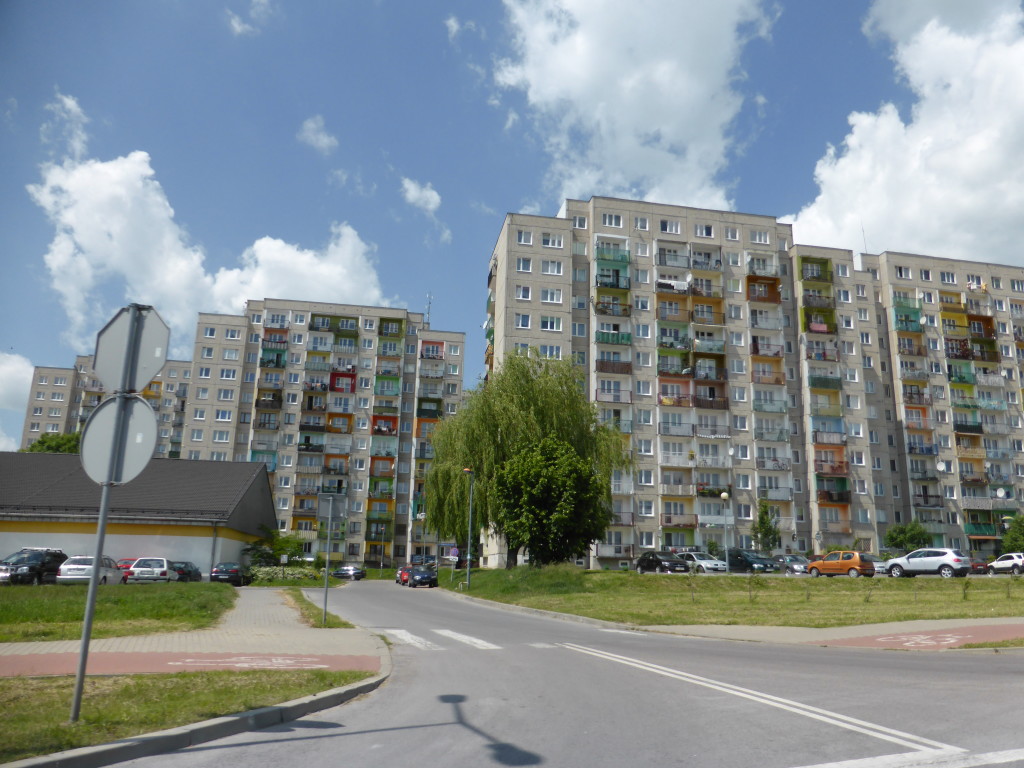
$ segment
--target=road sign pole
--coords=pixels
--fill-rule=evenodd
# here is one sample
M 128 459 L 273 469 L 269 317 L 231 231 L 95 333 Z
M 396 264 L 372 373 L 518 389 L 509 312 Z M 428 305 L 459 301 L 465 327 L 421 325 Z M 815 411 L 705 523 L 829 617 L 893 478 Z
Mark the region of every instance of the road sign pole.
M 333 494 L 327 494 L 328 510 L 328 515 L 325 550 L 325 564 L 322 624 L 326 629 L 327 621 L 328 585 L 329 584 L 330 564 L 331 531 L 333 523 Z
M 97 526 L 97 541 L 87 597 L 79 657 L 69 722 L 74 723 L 79 719 L 99 577 L 104 547 L 106 521 L 108 515 L 110 488 L 121 480 L 123 473 L 127 434 L 129 402 L 133 395 L 127 391 L 138 364 L 142 332 L 141 309 L 148 309 L 132 303 L 130 310 L 128 341 L 119 384 L 115 394 L 118 402 L 115 419 L 114 438 L 110 446 L 110 457 L 106 481 L 102 484 Z

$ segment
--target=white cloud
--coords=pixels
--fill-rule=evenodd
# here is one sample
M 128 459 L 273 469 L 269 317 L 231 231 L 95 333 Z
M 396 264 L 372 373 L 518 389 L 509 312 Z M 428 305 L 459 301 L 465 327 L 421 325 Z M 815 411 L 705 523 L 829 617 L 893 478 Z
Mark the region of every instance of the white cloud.
M 228 22 L 231 32 L 236 36 L 252 35 L 257 32 L 256 27 L 248 23 L 235 13 L 229 10 L 227 13 Z
M 441 222 L 437 219 L 436 213 L 442 203 L 440 194 L 435 190 L 429 182 L 423 185 L 411 179 L 403 177 L 401 181 L 403 198 L 410 205 L 423 211 L 439 228 L 439 238 L 442 243 L 450 243 L 452 238 L 451 231 Z
M 731 125 L 743 104 L 734 84 L 743 75 L 737 68 L 742 48 L 753 36 L 766 36 L 770 23 L 757 0 L 720 0 L 714 3 L 683 3 L 661 0 L 637 0 L 625 13 L 617 0 L 505 0 L 514 36 L 515 58 L 499 63 L 494 76 L 499 86 L 525 93 L 531 117 L 552 158 L 548 182 L 560 198 L 605 194 L 721 208 L 729 206 L 721 175 L 729 158 Z
M 0 411 L 9 411 L 7 422 L 13 424 L 20 423 L 26 412 L 34 365 L 25 357 L 15 354 L 0 352 Z M 4 420 L 0 420 L 0 451 L 14 451 L 20 447 L 20 435 L 9 435 L 4 432 L 3 425 Z
M 152 169 L 148 153 L 137 151 L 109 161 L 67 159 L 43 166 L 41 183 L 29 187 L 29 195 L 46 212 L 56 231 L 44 259 L 51 276 L 51 286 L 69 320 L 62 340 L 79 353 L 92 351 L 96 333 L 124 303 L 135 302 L 153 305 L 174 332 L 172 355 L 189 357 L 197 312 L 240 313 L 244 300 L 274 297 L 385 305 L 373 259 L 374 251 L 348 224 L 333 224 L 327 244 L 313 251 L 269 237 L 261 238 L 241 254 L 238 267 L 209 271 L 202 248 L 190 243 Z
M 444 23 L 447 30 L 448 38 L 450 43 L 454 43 L 457 37 L 464 31 L 477 31 L 477 25 L 472 21 L 462 22 L 453 15 L 445 19 Z
M 257 35 L 270 19 L 274 12 L 274 8 L 269 0 L 251 0 L 248 12 L 248 20 L 230 10 L 226 10 L 229 28 L 234 36 Z
M 312 147 L 326 156 L 338 147 L 338 140 L 332 135 L 326 131 L 324 119 L 321 115 L 316 115 L 304 121 L 296 137 L 300 141 Z
M 42 143 L 50 146 L 51 152 L 55 154 L 67 154 L 77 161 L 86 154 L 88 136 L 85 130 L 88 119 L 75 98 L 57 92 L 55 100 L 44 107 L 53 117 L 41 125 L 40 136 Z
M 799 241 L 862 250 L 905 251 L 991 262 L 1022 263 L 1018 243 L 1024 235 L 1024 175 L 1015 159 L 1024 154 L 1024 15 L 1016 2 L 971 3 L 971 14 L 957 2 L 930 3 L 885 0 L 874 5 L 865 29 L 892 37 L 896 70 L 917 98 L 906 119 L 889 103 L 872 113 L 854 113 L 849 116 L 850 131 L 839 147 L 833 147 L 818 162 L 815 173 L 820 195 L 795 217 L 795 231 Z M 927 12 L 934 5 L 939 13 Z

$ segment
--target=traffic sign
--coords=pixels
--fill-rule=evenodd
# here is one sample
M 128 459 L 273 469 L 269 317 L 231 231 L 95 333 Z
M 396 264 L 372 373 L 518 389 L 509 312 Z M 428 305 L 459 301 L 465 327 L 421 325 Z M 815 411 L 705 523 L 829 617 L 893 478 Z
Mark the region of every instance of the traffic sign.
M 130 366 L 123 391 L 135 392 L 153 379 L 165 364 L 170 334 L 169 328 L 152 308 L 138 305 L 132 305 L 121 310 L 98 334 L 93 368 L 96 375 L 110 391 L 121 391 L 126 366 Z M 137 325 L 136 342 L 132 350 L 132 312 L 137 312 Z
M 131 396 L 127 398 L 125 439 L 120 467 L 112 467 L 116 453 L 114 447 L 120 436 L 115 434 L 120 399 L 116 397 L 106 400 L 95 409 L 87 421 L 82 434 L 80 450 L 82 466 L 89 477 L 98 484 L 112 483 L 126 483 L 137 477 L 149 462 L 155 449 L 157 438 L 157 421 L 151 406 L 139 396 Z

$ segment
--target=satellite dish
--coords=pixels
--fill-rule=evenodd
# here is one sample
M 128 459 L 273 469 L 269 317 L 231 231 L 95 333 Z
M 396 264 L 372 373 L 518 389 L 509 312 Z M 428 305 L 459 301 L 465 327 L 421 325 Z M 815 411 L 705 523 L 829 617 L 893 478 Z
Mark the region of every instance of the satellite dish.
M 735 451 L 734 447 L 733 446 L 729 446 L 727 452 L 730 457 L 734 455 Z
M 943 461 L 938 461 L 936 465 L 937 468 L 939 472 L 945 472 L 946 470 L 946 463 Z
M 1000 499 L 1002 499 L 1006 496 L 1006 492 L 1004 488 L 998 488 L 996 491 L 996 496 Z

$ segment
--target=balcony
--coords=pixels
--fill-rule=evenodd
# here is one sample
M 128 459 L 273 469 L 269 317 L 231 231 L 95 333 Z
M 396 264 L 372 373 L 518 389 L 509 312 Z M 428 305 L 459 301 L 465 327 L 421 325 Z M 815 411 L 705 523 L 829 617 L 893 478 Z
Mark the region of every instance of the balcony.
M 801 279 L 806 281 L 825 282 L 832 282 L 832 272 L 830 268 L 815 264 L 811 265 L 804 265 L 801 269 Z
M 757 384 L 782 386 L 786 383 L 785 374 L 781 372 L 755 372 L 751 374 L 752 383 Z
M 628 361 L 600 360 L 595 361 L 595 368 L 597 372 L 617 374 L 623 374 L 627 375 L 632 373 L 632 363 Z
M 912 405 L 932 405 L 932 394 L 925 392 L 903 392 L 903 400 L 905 404 Z
M 683 373 L 689 377 L 698 381 L 712 381 L 720 382 L 728 380 L 728 370 L 723 367 L 715 367 L 703 365 L 693 369 L 689 374 Z
M 681 527 L 694 528 L 697 524 L 697 516 L 694 514 L 679 514 L 675 515 L 665 514 L 661 514 L 661 525 L 664 527 Z
M 631 333 L 602 331 L 595 332 L 595 341 L 598 343 L 624 345 L 629 345 L 633 342 Z
M 669 467 L 694 467 L 697 462 L 696 458 L 692 455 L 677 453 L 666 453 L 661 455 L 658 462 L 660 466 Z
M 808 378 L 808 387 L 818 389 L 840 390 L 842 387 L 842 379 L 837 376 L 810 375 Z
M 808 346 L 806 353 L 806 359 L 810 360 L 838 362 L 838 350 L 834 349 L 827 349 L 815 346 Z
M 805 293 L 802 298 L 803 306 L 810 308 L 822 308 L 829 309 L 835 307 L 835 299 L 831 297 Z
M 978 406 L 983 410 L 996 410 L 1003 411 L 1007 410 L 1007 405 L 1005 401 L 988 398 L 979 398 L 977 401 Z
M 918 320 L 895 319 L 894 322 L 894 327 L 896 331 L 919 333 L 923 331 L 921 322 Z
M 993 499 L 986 497 L 978 497 L 964 496 L 960 501 L 961 508 L 965 510 L 971 509 L 978 510 L 991 510 L 993 507 Z
M 961 484 L 970 485 L 988 485 L 988 478 L 984 475 L 979 475 L 961 472 L 959 477 Z
M 982 459 L 986 458 L 986 450 L 984 447 L 968 444 L 962 444 L 958 443 L 956 446 L 957 457 L 973 459 Z
M 327 427 L 325 423 L 301 422 L 299 426 L 300 431 L 313 432 L 325 432 Z
M 692 323 L 703 325 L 713 325 L 718 326 L 725 325 L 726 321 L 725 312 L 692 310 L 690 314 L 690 319 Z
M 594 301 L 594 309 L 596 314 L 620 317 L 626 317 L 630 316 L 631 306 L 627 304 L 621 304 L 617 302 L 599 301 Z
M 694 425 L 690 423 L 681 424 L 664 422 L 659 422 L 658 427 L 658 434 L 663 435 L 689 437 L 693 436 Z
M 723 265 L 721 258 L 704 258 L 696 254 L 691 257 L 690 268 L 695 270 L 710 271 L 722 271 Z
M 814 472 L 818 474 L 827 475 L 847 475 L 849 472 L 849 462 L 845 461 L 832 462 L 826 461 L 814 461 Z
M 852 491 L 848 490 L 841 490 L 819 489 L 816 493 L 818 503 L 827 503 L 850 504 L 852 499 Z
M 615 557 L 632 559 L 633 551 L 633 545 L 629 544 L 615 544 L 597 543 L 597 557 Z
M 996 525 L 991 523 L 965 523 L 963 527 L 966 535 L 971 536 L 999 536 L 1002 531 L 998 531 Z
M 923 357 L 927 356 L 927 349 L 922 345 L 900 344 L 897 348 L 897 354 L 901 357 Z
M 784 327 L 781 317 L 769 317 L 752 314 L 750 318 L 750 328 L 760 330 L 780 330 Z
M 1006 384 L 1006 380 L 1001 374 L 983 373 L 977 373 L 977 385 L 989 387 L 1004 388 Z
M 601 423 L 603 425 L 616 430 L 624 434 L 632 434 L 632 420 L 613 418 L 603 419 Z
M 316 453 L 324 453 L 324 444 L 318 444 L 301 442 L 296 445 L 299 452 Z
M 908 453 L 914 455 L 926 455 L 937 456 L 939 452 L 939 448 L 938 445 L 932 444 L 911 443 L 908 447 Z
M 757 495 L 758 499 L 763 499 L 771 501 L 792 501 L 793 495 L 792 489 L 787 487 L 774 487 L 772 488 L 762 487 L 757 488 Z
M 837 333 L 838 327 L 836 323 L 832 322 L 815 322 L 813 321 L 808 323 L 807 327 L 807 331 L 813 333 L 829 334 L 833 335 Z
M 838 403 L 834 404 L 830 403 L 826 404 L 812 404 L 810 408 L 811 415 L 817 417 L 838 417 L 842 416 L 843 412 L 842 406 Z
M 697 483 L 696 490 L 698 497 L 713 498 L 720 498 L 722 493 L 732 493 L 732 485 L 720 486 Z
M 622 289 L 626 290 L 630 289 L 631 282 L 629 277 L 625 276 L 611 275 L 598 275 L 595 279 L 595 287 L 600 288 Z
M 783 356 L 784 350 L 784 346 L 779 344 L 762 343 L 757 341 L 752 341 L 750 347 L 752 356 L 779 358 Z
M 256 400 L 255 405 L 257 409 L 270 410 L 279 410 L 282 408 L 283 398 L 260 398 Z
M 954 432 L 974 434 L 983 434 L 984 430 L 983 425 L 979 422 L 962 422 L 953 420 L 953 426 Z
M 754 433 L 755 440 L 761 441 L 780 442 L 789 442 L 790 436 L 790 432 L 786 429 L 757 429 Z
M 851 534 L 851 527 L 849 521 L 842 520 L 836 521 L 821 519 L 819 521 L 819 527 L 822 532 L 826 534 L 847 535 Z
M 266 358 L 261 358 L 259 365 L 260 368 L 269 369 L 284 369 L 286 364 L 284 358 L 272 357 L 268 357 Z
M 780 270 L 778 266 L 765 263 L 761 263 L 754 261 L 749 261 L 748 264 L 747 274 L 752 276 L 769 277 L 780 277 Z
M 721 340 L 702 338 L 695 338 L 693 345 L 694 352 L 698 354 L 725 354 L 725 341 Z
M 907 421 L 905 425 L 907 430 L 922 430 L 933 431 L 935 428 L 935 422 L 930 419 L 912 418 Z
M 718 410 L 729 410 L 729 399 L 722 397 L 694 396 L 692 400 L 694 406 L 698 408 Z
M 698 424 L 693 427 L 693 432 L 695 437 L 705 439 L 716 439 L 729 438 L 731 435 L 731 428 L 727 425 L 709 424 L 711 425 L 702 425 Z
M 692 339 L 686 337 L 660 336 L 658 340 L 658 346 L 662 349 L 670 349 L 688 351 L 692 350 Z
M 674 362 L 660 361 L 657 367 L 658 376 L 685 376 L 690 377 L 690 373 L 691 369 Z
M 941 508 L 943 505 L 943 497 L 937 494 L 915 493 L 913 496 L 913 504 L 918 507 Z
M 756 458 L 756 466 L 758 470 L 789 471 L 791 468 L 790 460 L 786 458 L 766 457 Z
M 932 468 L 925 468 L 927 469 L 916 471 L 912 470 L 908 472 L 909 479 L 914 482 L 923 482 L 936 481 L 938 478 L 938 474 L 936 470 Z
M 594 396 L 595 401 L 600 402 L 623 403 L 631 403 L 632 394 L 631 390 L 615 390 L 611 391 L 597 390 Z
M 762 283 L 748 286 L 746 297 L 749 302 L 759 302 L 779 304 L 782 300 L 782 296 L 781 291 L 774 287 L 768 288 Z
M 823 445 L 844 445 L 847 441 L 847 436 L 845 432 L 815 430 L 812 435 L 813 443 Z
M 661 495 L 665 495 L 687 497 L 693 497 L 696 493 L 694 484 L 670 484 L 662 483 L 659 487 L 659 491 Z
M 755 399 L 752 404 L 754 412 L 771 413 L 786 413 L 788 409 L 787 402 L 780 400 L 761 400 Z
M 664 406 L 681 407 L 693 407 L 693 396 L 688 394 L 684 395 L 673 395 L 663 394 L 658 397 L 659 404 Z

